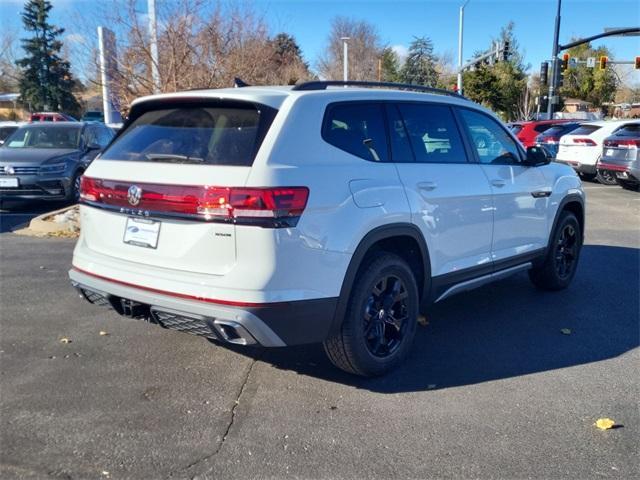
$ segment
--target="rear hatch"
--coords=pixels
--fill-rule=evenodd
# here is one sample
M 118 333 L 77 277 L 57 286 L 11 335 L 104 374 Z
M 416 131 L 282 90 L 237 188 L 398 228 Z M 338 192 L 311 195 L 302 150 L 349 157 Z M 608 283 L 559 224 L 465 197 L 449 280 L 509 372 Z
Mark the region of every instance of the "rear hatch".
M 140 264 L 197 273 L 225 275 L 236 263 L 235 225 L 229 215 L 229 197 L 234 188 L 245 185 L 255 157 L 277 111 L 270 107 L 249 102 L 225 100 L 181 99 L 173 101 L 150 102 L 134 105 L 128 123 L 115 140 L 89 168 L 83 177 L 81 191 L 82 215 L 82 237 L 85 247 L 100 254 Z
M 602 128 L 598 125 L 592 124 L 583 124 L 569 134 L 565 135 L 560 138 L 558 153 L 556 158 L 560 160 L 571 161 L 580 161 L 581 157 L 585 155 L 586 149 L 598 149 L 600 148 L 590 135 Z
M 602 162 L 609 164 L 619 164 L 624 165 L 638 160 L 638 153 L 640 150 L 640 123 L 631 123 L 623 126 L 616 130 L 613 135 L 605 139 L 603 143 L 603 153 Z

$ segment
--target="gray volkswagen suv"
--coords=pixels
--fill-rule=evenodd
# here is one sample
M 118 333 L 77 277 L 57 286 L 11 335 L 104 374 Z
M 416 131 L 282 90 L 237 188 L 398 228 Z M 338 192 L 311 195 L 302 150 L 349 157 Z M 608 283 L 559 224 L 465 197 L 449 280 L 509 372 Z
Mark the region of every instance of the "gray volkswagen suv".
M 114 136 L 114 132 L 103 124 L 92 122 L 44 122 L 24 125 L 9 136 L 0 148 L 0 202 L 6 200 L 62 200 L 73 201 L 78 198 L 81 175 L 94 158 L 105 148 Z

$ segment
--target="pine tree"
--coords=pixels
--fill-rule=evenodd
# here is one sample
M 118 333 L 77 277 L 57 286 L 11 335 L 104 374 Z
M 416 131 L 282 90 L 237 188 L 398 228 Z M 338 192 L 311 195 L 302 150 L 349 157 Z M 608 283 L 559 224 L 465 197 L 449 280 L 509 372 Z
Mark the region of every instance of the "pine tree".
M 25 31 L 33 33 L 31 38 L 22 39 L 22 44 L 26 53 L 25 57 L 16 62 L 21 70 L 19 86 L 23 102 L 29 104 L 33 110 L 44 110 L 63 111 L 73 114 L 77 114 L 81 107 L 71 91 L 77 85 L 70 71 L 70 64 L 59 55 L 63 44 L 59 39 L 65 30 L 48 23 L 48 17 L 52 6 L 49 0 L 28 0 L 21 15 Z
M 400 62 L 397 54 L 391 47 L 387 47 L 382 51 L 381 60 L 381 80 L 385 82 L 395 82 L 399 81 L 399 66 Z
M 433 43 L 428 37 L 414 37 L 414 41 L 410 45 L 408 56 L 400 73 L 400 80 L 404 83 L 435 87 L 438 83 L 439 76 L 436 69 L 436 57 L 433 52 Z

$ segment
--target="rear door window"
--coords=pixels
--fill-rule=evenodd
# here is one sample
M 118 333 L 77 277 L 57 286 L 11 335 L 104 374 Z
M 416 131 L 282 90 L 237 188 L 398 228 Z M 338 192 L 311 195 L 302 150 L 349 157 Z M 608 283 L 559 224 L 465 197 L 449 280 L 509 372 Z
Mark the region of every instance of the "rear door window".
M 417 163 L 466 163 L 467 159 L 462 140 L 450 107 L 444 105 L 403 103 L 398 106 Z
M 258 107 L 254 104 L 233 102 L 234 104 L 205 106 L 179 106 L 149 110 L 139 115 L 101 156 L 101 160 L 125 160 L 170 163 L 184 163 L 235 166 L 251 166 L 260 145 L 275 115 L 275 110 L 265 106 Z
M 334 146 L 353 155 L 369 161 L 384 162 L 388 161 L 388 149 L 382 105 L 375 103 L 345 103 L 330 105 L 325 115 L 322 130 L 322 136 L 325 141 Z

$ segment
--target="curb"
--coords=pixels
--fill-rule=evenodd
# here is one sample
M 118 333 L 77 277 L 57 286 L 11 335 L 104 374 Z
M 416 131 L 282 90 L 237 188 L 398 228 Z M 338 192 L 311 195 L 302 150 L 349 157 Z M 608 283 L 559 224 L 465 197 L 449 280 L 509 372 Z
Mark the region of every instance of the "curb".
M 77 207 L 77 204 L 54 211 L 45 213 L 32 219 L 29 224 L 28 230 L 36 234 L 52 234 L 62 232 L 68 233 L 76 230 L 71 229 L 69 223 L 58 223 L 48 220 L 59 214 L 64 213 Z

